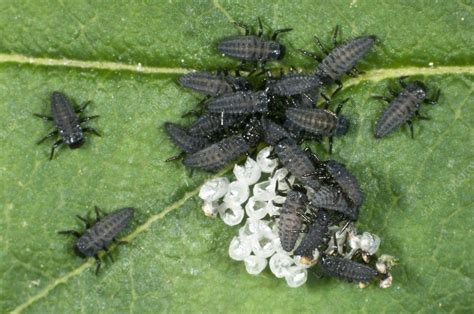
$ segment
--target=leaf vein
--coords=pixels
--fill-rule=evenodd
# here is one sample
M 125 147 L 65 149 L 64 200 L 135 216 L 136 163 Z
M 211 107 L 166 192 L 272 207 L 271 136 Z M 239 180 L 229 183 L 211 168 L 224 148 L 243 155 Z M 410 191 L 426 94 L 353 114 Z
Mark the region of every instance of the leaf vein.
M 192 69 L 177 67 L 149 67 L 138 64 L 137 65 L 114 62 L 102 61 L 89 61 L 70 59 L 58 59 L 35 57 L 29 57 L 24 55 L 14 54 L 0 54 L 0 64 L 4 63 L 25 64 L 44 66 L 60 66 L 76 68 L 119 71 L 128 71 L 147 74 L 183 74 L 192 71 Z
M 213 0 L 213 4 L 221 13 L 225 15 L 225 16 L 231 23 L 235 23 L 235 21 L 225 8 L 222 6 L 218 0 Z
M 146 74 L 182 74 L 194 71 L 194 69 L 179 67 L 164 67 L 144 66 L 105 61 L 90 61 L 70 59 L 57 59 L 36 57 L 32 57 L 16 54 L 0 54 L 0 63 L 26 64 L 38 66 L 50 66 L 67 67 L 87 69 L 121 71 L 127 71 Z M 356 85 L 364 81 L 373 81 L 375 82 L 390 78 L 403 76 L 426 75 L 461 74 L 474 74 L 474 65 L 467 65 L 463 66 L 418 67 L 410 66 L 398 68 L 389 68 L 370 70 L 357 77 L 348 79 L 345 87 Z
M 47 286 L 37 294 L 31 297 L 25 302 L 14 309 L 11 313 L 20 313 L 32 304 L 45 297 L 60 284 L 65 283 L 70 279 L 79 275 L 94 264 L 94 259 L 90 257 L 87 261 L 77 268 L 56 280 Z M 197 188 L 184 194 L 182 198 L 168 206 L 165 209 L 158 213 L 149 217 L 147 221 L 138 227 L 130 234 L 122 239 L 128 242 L 130 242 L 140 234 L 148 230 L 154 222 L 163 218 L 168 214 L 184 205 L 188 200 L 198 194 L 200 188 L 200 184 Z M 231 169 L 230 165 L 212 177 L 218 177 L 223 175 Z M 112 251 L 115 247 L 111 247 Z

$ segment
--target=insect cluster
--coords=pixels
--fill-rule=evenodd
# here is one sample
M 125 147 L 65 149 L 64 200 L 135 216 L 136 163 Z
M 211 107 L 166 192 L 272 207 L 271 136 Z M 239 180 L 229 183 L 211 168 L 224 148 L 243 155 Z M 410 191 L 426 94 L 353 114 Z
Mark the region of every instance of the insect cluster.
M 229 245 L 229 256 L 234 260 L 244 262 L 247 272 L 253 275 L 259 275 L 268 265 L 271 272 L 278 278 L 284 278 L 290 287 L 299 287 L 306 282 L 309 268 L 318 264 L 324 273 L 350 281 L 356 281 L 363 284 L 378 279 L 380 287 L 387 288 L 392 284 L 392 276 L 389 271 L 394 263 L 394 258 L 388 255 L 376 256 L 381 241 L 379 237 L 366 231 L 358 235 L 354 222 L 344 217 L 336 211 L 321 209 L 317 211 L 309 202 L 321 198 L 313 192 L 305 191 L 296 185 L 296 179 L 287 168 L 279 166 L 277 160 L 271 157 L 274 148 L 267 146 L 257 154 L 256 160 L 248 157 L 244 166 L 234 165 L 235 181 L 231 182 L 225 177 L 216 178 L 206 182 L 201 188 L 199 196 L 204 200 L 203 210 L 206 215 L 212 217 L 219 216 L 226 225 L 233 226 L 244 223 Z M 335 262 L 327 265 L 322 261 L 331 261 L 332 257 L 339 262 L 336 267 L 343 267 L 345 272 L 331 268 Z
M 230 184 L 226 178 L 219 178 L 204 184 L 200 195 L 205 201 L 203 209 L 207 215 L 215 216 L 218 212 L 227 225 L 238 225 L 247 216 L 246 222 L 232 242 L 228 252 L 234 260 L 243 260 L 249 273 L 258 274 L 269 264 L 272 271 L 277 277 L 285 277 L 290 286 L 297 287 L 306 281 L 308 267 L 316 265 L 327 275 L 365 284 L 378 278 L 381 288 L 390 286 L 392 278 L 389 271 L 394 262 L 392 257 L 383 254 L 379 259 L 375 254 L 381 241 L 378 237 L 369 233 L 358 234 L 355 225 L 364 201 L 364 196 L 357 179 L 343 164 L 335 160 L 323 160 L 309 149 L 304 149 L 299 145 L 306 140 L 322 141 L 326 137 L 332 154 L 333 138 L 346 135 L 350 127 L 349 119 L 341 114 L 342 108 L 351 98 L 346 98 L 334 106 L 333 98 L 343 87 L 342 78 L 346 75 L 358 75 L 356 65 L 378 42 L 375 36 L 361 36 L 342 43 L 337 42 L 339 27 L 333 35 L 334 49 L 328 49 L 316 38 L 324 58 L 308 51 L 299 51 L 319 62 L 310 73 L 301 72 L 291 67 L 287 70 L 273 71 L 266 68 L 266 63 L 283 59 L 287 48 L 276 39 L 279 34 L 289 32 L 290 28 L 277 30 L 268 37 L 264 35 L 262 24 L 259 18 L 259 30 L 254 36 L 244 24 L 236 24 L 245 30 L 245 35 L 227 37 L 220 41 L 217 48 L 222 55 L 241 60 L 235 71 L 194 72 L 183 75 L 178 84 L 207 96 L 195 109 L 183 116 L 198 116 L 187 128 L 172 122 L 165 123 L 165 131 L 182 153 L 167 160 L 182 159 L 182 163 L 189 168 L 215 172 L 246 154 L 254 154 L 260 150 L 256 161 L 248 157 L 244 169 L 236 164 L 234 172 L 238 180 Z M 37 143 L 59 136 L 52 146 L 50 160 L 54 157 L 55 149 L 64 143 L 73 149 L 83 146 L 86 131 L 101 136 L 97 130 L 83 124 L 100 116 L 81 116 L 89 102 L 77 109 L 63 93 L 56 91 L 51 95 L 51 115 L 34 114 L 46 121 L 53 121 L 56 127 Z M 375 137 L 382 138 L 407 122 L 413 138 L 412 118 L 428 119 L 418 112 L 422 103 L 435 104 L 439 97 L 439 91 L 430 99 L 425 85 L 420 81 L 406 82 L 401 78 L 402 92 L 392 92 L 393 98 L 374 96 L 390 103 L 376 124 Z M 102 217 L 96 207 L 96 221 L 78 216 L 87 226 L 83 234 L 72 230 L 59 232 L 76 236 L 75 251 L 85 257 L 95 257 L 97 261 L 97 273 L 100 267 L 99 251 L 107 251 L 110 245 L 132 220 L 135 209 L 126 207 Z M 324 92 L 334 84 L 338 85 L 329 98 Z M 249 199 L 251 185 L 254 193 Z
M 351 98 L 340 100 L 332 111 L 333 98 L 343 87 L 342 78 L 346 75 L 358 75 L 356 64 L 377 44 L 377 38 L 371 35 L 357 37 L 340 44 L 337 40 L 339 30 L 338 26 L 333 37 L 334 49 L 327 49 L 317 37 L 316 42 L 325 56 L 321 57 L 312 52 L 300 51 L 320 62 L 313 71 L 307 74 L 291 68 L 286 72 L 281 69 L 277 75 L 265 67 L 266 63 L 282 59 L 285 54 L 285 46 L 276 41 L 277 35 L 292 29 L 277 30 L 269 37 L 264 36 L 261 19 L 257 35 L 251 35 L 249 27 L 237 24 L 246 30 L 244 35 L 225 38 L 219 42 L 218 49 L 223 55 L 242 61 L 233 74 L 225 70 L 216 72 L 194 72 L 183 75 L 179 80 L 180 85 L 203 94 L 207 97 L 199 103 L 198 108 L 184 115 L 198 115 L 188 128 L 169 122 L 164 126 L 170 138 L 184 153 L 169 160 L 181 158 L 184 165 L 190 168 L 214 172 L 245 154 L 254 154 L 258 147 L 268 146 L 259 153 L 256 161 L 248 157 L 244 170 L 236 165 L 234 171 L 238 181 L 230 183 L 224 178 L 212 180 L 203 186 L 200 197 L 204 200 L 203 210 L 207 215 L 214 216 L 219 213 L 225 223 L 232 225 L 240 224 L 247 213 L 247 221 L 231 244 L 229 254 L 233 259 L 243 260 L 249 273 L 256 274 L 262 271 L 268 263 L 277 277 L 285 277 L 290 286 L 298 286 L 305 282 L 307 267 L 317 265 L 326 275 L 364 284 L 377 279 L 381 287 L 390 287 L 392 279 L 389 271 L 394 262 L 385 255 L 379 258 L 375 255 L 381 239 L 369 233 L 357 234 L 355 225 L 365 198 L 357 179 L 343 164 L 335 160 L 323 160 L 308 148 L 304 149 L 299 145 L 306 140 L 322 141 L 327 136 L 329 144 L 329 153 L 332 153 L 333 138 L 343 136 L 348 132 L 350 125 L 349 119 L 341 114 L 342 108 Z M 413 135 L 411 119 L 419 114 L 420 105 L 424 102 L 436 103 L 439 91 L 431 101 L 427 96 L 427 88 L 420 82 L 405 83 L 401 78 L 403 90 L 395 95 L 393 100 L 383 96 L 375 96 L 390 103 L 376 125 L 375 138 L 386 136 L 405 122 L 409 124 Z M 334 83 L 337 87 L 329 98 L 324 91 Z M 253 196 L 249 197 L 250 188 L 254 183 Z M 262 173 L 265 180 L 258 183 Z
M 219 42 L 218 49 L 222 54 L 242 61 L 233 74 L 226 70 L 215 72 L 193 72 L 183 75 L 178 81 L 181 86 L 198 92 L 208 97 L 199 103 L 198 108 L 187 113 L 183 116 L 198 115 L 197 119 L 186 128 L 171 122 L 165 123 L 165 129 L 171 140 L 182 150 L 183 153 L 168 160 L 183 158 L 183 164 L 191 168 L 214 172 L 256 148 L 260 144 L 275 146 L 278 157 L 283 165 L 291 168 L 298 173 L 294 173 L 302 183 L 320 184 L 309 168 L 313 168 L 317 157 L 311 158 L 302 152 L 298 144 L 304 140 L 320 141 L 327 136 L 329 143 L 329 152 L 332 152 L 333 138 L 343 136 L 347 133 L 350 126 L 349 119 L 340 113 L 343 107 L 351 98 L 341 100 L 334 110 L 330 110 L 332 100 L 321 91 L 330 86 L 334 83 L 338 86 L 330 96 L 335 96 L 343 87 L 342 79 L 344 75 L 358 75 L 356 65 L 371 49 L 377 42 L 376 36 L 360 36 L 343 43 L 337 43 L 338 27 L 333 35 L 334 49 L 328 50 L 317 37 L 317 43 L 325 55 L 324 59 L 311 52 L 300 51 L 320 62 L 312 73 L 297 72 L 292 66 L 286 74 L 282 69 L 276 77 L 272 71 L 265 68 L 267 62 L 282 59 L 285 53 L 285 47 L 276 40 L 278 34 L 290 31 L 289 28 L 275 31 L 270 38 L 264 36 L 261 19 L 257 35 L 250 35 L 250 29 L 245 25 L 237 24 L 245 29 L 245 35 L 228 37 Z M 431 100 L 427 96 L 427 89 L 423 83 L 416 81 L 407 84 L 401 79 L 403 90 L 399 93 L 395 93 L 393 100 L 383 96 L 373 96 L 390 102 L 376 125 L 375 137 L 380 138 L 386 136 L 405 122 L 409 124 L 413 137 L 412 117 L 424 118 L 419 112 L 420 106 L 424 102 L 435 104 L 439 96 L 439 90 Z M 241 76 L 241 70 L 249 66 L 253 66 L 246 70 L 247 76 Z M 323 99 L 322 104 L 317 105 L 320 95 Z M 299 162 L 292 162 L 295 157 Z

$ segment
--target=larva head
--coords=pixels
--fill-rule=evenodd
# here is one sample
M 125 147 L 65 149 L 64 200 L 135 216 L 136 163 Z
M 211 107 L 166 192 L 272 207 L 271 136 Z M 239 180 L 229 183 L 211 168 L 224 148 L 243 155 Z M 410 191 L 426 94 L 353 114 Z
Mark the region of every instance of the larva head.
M 287 199 L 294 204 L 298 204 L 302 206 L 304 206 L 308 201 L 307 195 L 303 191 L 298 189 L 293 189 L 295 190 L 290 190 L 287 195 Z
M 320 82 L 320 86 L 324 85 L 325 84 L 331 84 L 334 80 L 326 71 L 325 69 L 319 66 L 318 66 L 315 73 L 315 76 L 319 78 Z
M 255 93 L 255 112 L 259 112 L 264 113 L 268 112 L 268 106 L 270 102 L 270 98 L 268 97 L 267 90 L 262 90 L 264 91 L 259 91 Z
M 414 81 L 414 82 L 407 85 L 406 90 L 408 92 L 413 95 L 418 99 L 421 101 L 425 99 L 427 95 L 427 88 L 422 82 L 418 81 Z
M 66 96 L 66 95 L 61 92 L 57 91 L 54 91 L 51 96 L 52 105 L 55 106 L 65 106 L 69 105 L 69 101 Z
M 248 80 L 243 77 L 237 76 L 233 76 L 229 75 L 225 77 L 225 80 L 231 84 L 235 89 L 236 90 L 248 90 L 250 87 Z
M 80 255 L 86 257 L 88 257 L 93 256 L 97 254 L 98 250 L 94 242 L 84 237 L 82 237 L 78 239 L 78 240 L 75 247 L 75 251 Z
M 293 146 L 296 144 L 294 140 L 289 138 L 284 138 L 278 142 L 275 148 L 275 152 L 278 154 L 283 154 Z
M 275 41 L 270 41 L 268 47 L 270 51 L 269 54 L 268 59 L 271 60 L 278 60 L 282 59 L 285 55 L 286 51 L 285 52 L 285 47 L 279 43 Z
M 81 147 L 84 143 L 85 140 L 84 135 L 82 129 L 80 125 L 76 125 L 72 131 L 72 132 L 67 133 L 62 130 L 61 129 L 60 133 L 64 140 L 64 143 L 68 145 L 71 149 L 75 149 Z
M 256 118 L 253 118 L 246 124 L 244 132 L 242 136 L 247 142 L 250 146 L 254 146 L 258 144 L 260 141 L 263 135 L 263 128 L 261 122 L 261 121 Z
M 348 119 L 344 116 L 340 116 L 338 119 L 338 122 L 336 128 L 334 132 L 334 136 L 342 136 L 346 134 L 349 128 L 349 126 L 350 124 Z

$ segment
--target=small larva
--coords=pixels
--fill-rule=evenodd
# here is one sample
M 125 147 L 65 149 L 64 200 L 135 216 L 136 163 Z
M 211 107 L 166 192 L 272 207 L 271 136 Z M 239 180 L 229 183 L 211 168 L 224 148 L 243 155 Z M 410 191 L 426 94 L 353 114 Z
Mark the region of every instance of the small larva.
M 98 274 L 101 264 L 98 254 L 100 251 L 105 250 L 108 254 L 108 249 L 110 245 L 115 239 L 128 225 L 132 219 L 134 214 L 134 208 L 129 207 L 120 209 L 108 214 L 104 217 L 100 217 L 100 211 L 98 207 L 95 207 L 96 216 L 96 220 L 93 224 L 89 219 L 79 216 L 78 216 L 86 225 L 86 229 L 82 234 L 74 230 L 59 231 L 58 234 L 70 234 L 76 236 L 78 239 L 74 247 L 77 254 L 84 257 L 95 257 L 97 263 L 96 274 Z
M 421 81 L 414 81 L 413 83 L 405 84 L 402 77 L 400 79 L 400 83 L 404 89 L 392 100 L 383 96 L 375 96 L 373 97 L 387 101 L 389 105 L 382 114 L 377 123 L 375 130 L 375 137 L 380 138 L 384 137 L 392 132 L 406 122 L 410 128 L 412 139 L 414 136 L 412 121 L 412 117 L 415 116 L 421 119 L 429 119 L 420 115 L 419 110 L 422 103 L 436 104 L 439 98 L 440 92 L 438 89 L 432 99 L 427 98 L 427 88 Z
M 50 155 L 50 160 L 53 158 L 55 149 L 61 145 L 64 144 L 68 145 L 71 149 L 75 149 L 81 147 L 85 141 L 84 132 L 90 132 L 98 136 L 100 136 L 97 130 L 91 127 L 82 127 L 81 124 L 99 117 L 98 115 L 86 117 L 77 116 L 83 112 L 90 102 L 87 102 L 82 105 L 80 109 L 75 109 L 68 99 L 65 94 L 54 90 L 51 97 L 51 110 L 52 116 L 49 116 L 41 114 L 33 114 L 36 116 L 46 121 L 54 121 L 56 128 L 38 142 L 36 144 L 40 144 L 50 137 L 57 136 L 58 134 L 62 137 L 53 144 Z

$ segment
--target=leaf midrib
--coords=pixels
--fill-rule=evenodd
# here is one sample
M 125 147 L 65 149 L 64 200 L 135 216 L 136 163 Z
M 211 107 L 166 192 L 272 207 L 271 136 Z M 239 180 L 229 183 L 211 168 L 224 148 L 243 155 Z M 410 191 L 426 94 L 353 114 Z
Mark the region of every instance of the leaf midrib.
M 36 66 L 68 67 L 73 68 L 100 70 L 121 71 L 125 71 L 142 74 L 184 74 L 195 70 L 195 69 L 180 67 L 164 67 L 142 66 L 141 63 L 131 64 L 103 61 L 91 61 L 71 59 L 60 59 L 33 57 L 19 54 L 0 54 L 0 64 L 24 64 Z M 355 78 L 351 78 L 346 81 L 346 86 L 356 85 L 363 81 L 371 81 L 375 82 L 394 77 L 420 75 L 424 76 L 429 75 L 458 74 L 474 74 L 474 65 L 464 65 L 462 66 L 449 66 L 427 67 L 411 67 L 411 66 L 395 68 L 388 68 L 369 70 Z

